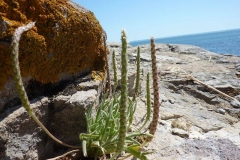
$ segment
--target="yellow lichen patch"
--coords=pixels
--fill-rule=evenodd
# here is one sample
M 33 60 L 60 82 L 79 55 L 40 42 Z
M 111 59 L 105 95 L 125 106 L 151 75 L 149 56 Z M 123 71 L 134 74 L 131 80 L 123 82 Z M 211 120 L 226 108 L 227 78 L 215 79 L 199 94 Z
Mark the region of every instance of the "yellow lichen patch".
M 11 65 L 11 51 L 10 40 L 16 28 L 31 21 L 36 21 L 36 27 L 22 35 L 20 43 L 19 53 L 20 67 L 22 76 L 31 76 L 43 83 L 55 82 L 59 80 L 61 74 L 75 74 L 88 69 L 98 71 L 103 71 L 105 66 L 106 61 L 104 57 L 105 51 L 102 35 L 103 35 L 102 28 L 94 15 L 90 12 L 83 12 L 74 8 L 64 0 L 53 1 L 51 0 L 4 0 L 0 4 L 0 15 L 5 15 L 1 18 L 9 23 L 6 31 L 0 34 L 3 39 L 7 39 L 7 43 L 0 43 L 0 90 L 11 76 L 12 72 Z
M 92 76 L 92 80 L 93 78 L 96 82 L 96 80 L 102 81 L 104 78 L 105 73 L 101 71 L 92 71 L 91 78 Z

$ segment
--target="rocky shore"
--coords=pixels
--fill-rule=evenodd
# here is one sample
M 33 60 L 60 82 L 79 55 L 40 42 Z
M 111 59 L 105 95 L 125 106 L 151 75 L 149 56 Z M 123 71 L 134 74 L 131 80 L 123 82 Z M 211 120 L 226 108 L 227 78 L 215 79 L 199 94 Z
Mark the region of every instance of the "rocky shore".
M 240 160 L 240 107 L 239 103 L 240 99 L 240 57 L 232 55 L 221 55 L 207 51 L 201 48 L 188 45 L 156 44 L 156 52 L 157 56 L 161 106 L 160 107 L 160 118 L 158 128 L 154 139 L 145 149 L 151 152 L 148 156 L 149 160 L 228 160 Z M 79 144 L 78 134 L 86 130 L 84 114 L 87 108 L 93 103 L 98 103 L 105 86 L 105 81 L 95 81 L 90 73 L 69 81 L 54 86 L 55 91 L 52 95 L 35 97 L 31 102 L 32 107 L 39 118 L 56 137 L 63 141 L 71 144 L 75 143 Z M 63 154 L 67 149 L 56 144 L 50 139 L 45 134 L 30 118 L 22 107 L 18 106 L 4 110 L 0 115 L 0 159 L 42 159 L 51 158 Z M 151 58 L 149 45 L 141 45 L 141 67 L 140 94 L 137 100 L 137 108 L 134 119 L 133 129 L 140 125 L 144 120 L 146 112 L 146 87 L 146 74 L 151 71 Z M 128 46 L 128 52 L 129 94 L 131 95 L 133 91 L 136 68 L 136 63 L 137 47 Z M 120 79 L 120 64 L 121 44 L 115 43 L 107 43 L 108 47 L 111 53 L 108 58 L 111 76 L 113 78 L 111 55 L 114 48 L 116 54 L 118 73 L 118 79 Z M 227 98 L 203 86 L 190 78 L 190 75 L 206 84 L 211 86 L 231 96 L 233 99 Z
M 240 78 L 239 74 L 240 68 L 240 57 L 232 55 L 222 55 L 210 52 L 198 47 L 189 45 L 156 44 L 156 50 L 158 65 L 158 69 L 160 80 L 160 96 L 161 100 L 160 113 L 160 120 L 156 136 L 146 149 L 153 152 L 147 157 L 151 160 L 178 160 L 182 159 L 187 160 L 199 159 L 218 160 L 228 160 L 226 159 L 236 160 L 240 160 L 240 107 L 239 103 L 240 99 Z M 140 97 L 138 98 L 137 109 L 135 119 L 135 125 L 139 125 L 143 120 L 144 115 L 146 114 L 145 95 L 146 91 L 145 87 L 146 79 L 146 74 L 151 71 L 151 64 L 150 45 L 140 45 L 141 53 L 141 78 Z M 135 77 L 136 65 L 135 61 L 137 53 L 137 47 L 128 46 L 129 65 L 128 67 L 129 77 Z M 189 78 L 190 75 L 234 98 L 232 99 L 227 98 L 203 86 Z M 115 50 L 119 72 L 120 74 L 120 61 L 121 45 L 116 43 L 109 43 L 108 46 L 111 51 Z M 135 78 L 129 78 L 129 84 L 133 84 L 131 79 Z M 130 95 L 131 89 L 134 86 L 130 86 Z
M 36 21 L 34 28 L 22 35 L 19 51 L 20 67 L 25 88 L 31 104 L 31 108 L 39 119 L 53 135 L 61 141 L 72 145 L 81 146 L 79 134 L 87 131 L 87 127 L 85 115 L 88 108 L 94 104 L 98 105 L 106 90 L 107 72 L 105 67 L 108 61 L 111 77 L 113 79 L 111 56 L 113 49 L 116 53 L 118 73 L 118 79 L 122 79 L 120 73 L 121 68 L 120 64 L 121 44 L 117 43 L 108 43 L 106 48 L 106 34 L 93 13 L 81 6 L 71 1 L 61 0 L 55 1 L 47 0 L 43 1 L 33 0 L 31 1 L 5 1 L 0 3 L 0 55 L 0 160 L 43 160 L 60 156 L 67 152 L 69 148 L 58 144 L 48 137 L 45 133 L 33 120 L 22 106 L 12 77 L 11 46 L 12 37 L 16 28 L 24 25 L 28 22 Z M 160 118 L 158 128 L 153 141 L 144 149 L 152 153 L 148 155 L 149 160 L 240 160 L 240 57 L 232 55 L 221 55 L 207 51 L 196 46 L 168 44 L 156 44 L 158 70 L 160 93 Z M 132 130 L 143 123 L 146 113 L 146 74 L 151 71 L 150 45 L 141 45 L 141 67 L 140 92 L 137 101 L 137 108 L 134 119 Z M 128 84 L 130 97 L 133 93 L 136 68 L 137 47 L 128 46 L 128 71 L 129 77 Z M 72 156 L 64 159 L 79 159 L 81 153 L 78 149 Z M 207 87 L 208 85 L 224 93 L 220 94 Z M 108 48 L 111 52 L 107 57 Z M 144 129 L 148 129 L 149 123 Z

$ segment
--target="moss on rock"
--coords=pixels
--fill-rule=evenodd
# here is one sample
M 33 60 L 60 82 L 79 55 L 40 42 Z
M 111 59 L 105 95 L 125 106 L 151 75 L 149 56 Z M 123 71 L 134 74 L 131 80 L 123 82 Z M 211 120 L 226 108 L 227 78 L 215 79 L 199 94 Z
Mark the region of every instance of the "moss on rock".
M 0 88 L 1 90 L 12 75 L 10 52 L 11 54 L 11 38 L 16 28 L 31 21 L 36 21 L 36 26 L 30 31 L 22 35 L 20 43 L 19 54 L 21 73 L 23 77 L 31 76 L 41 83 L 57 82 L 63 73 L 72 75 L 85 70 L 96 70 L 104 73 L 104 68 L 106 61 L 104 57 L 103 29 L 92 12 L 78 6 L 78 8 L 74 7 L 68 0 L 2 0 L 0 3 L 0 70 Z

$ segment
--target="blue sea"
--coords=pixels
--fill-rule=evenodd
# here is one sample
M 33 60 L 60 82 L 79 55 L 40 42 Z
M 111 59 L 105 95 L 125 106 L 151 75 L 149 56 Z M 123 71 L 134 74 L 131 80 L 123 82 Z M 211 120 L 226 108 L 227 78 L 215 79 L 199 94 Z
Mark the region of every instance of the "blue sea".
M 231 54 L 240 56 L 240 29 L 232 29 L 234 30 L 229 30 L 212 32 L 197 34 L 186 35 L 178 36 L 163 38 L 156 38 L 155 36 L 155 43 L 176 44 L 186 44 L 198 46 L 207 50 L 210 51 L 221 54 Z M 148 44 L 150 43 L 150 39 L 148 40 L 143 40 L 133 41 L 129 43 L 131 46 L 135 46 L 139 45 Z

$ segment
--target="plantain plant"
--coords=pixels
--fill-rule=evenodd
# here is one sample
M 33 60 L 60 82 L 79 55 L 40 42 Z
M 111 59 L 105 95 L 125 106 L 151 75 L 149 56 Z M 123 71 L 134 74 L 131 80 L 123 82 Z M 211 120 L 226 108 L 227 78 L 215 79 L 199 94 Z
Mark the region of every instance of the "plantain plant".
M 86 115 L 87 123 L 87 133 L 81 133 L 79 136 L 83 147 L 66 144 L 54 137 L 44 126 L 38 119 L 30 107 L 30 103 L 23 85 L 20 71 L 18 55 L 20 38 L 22 33 L 31 29 L 36 24 L 33 22 L 25 26 L 17 28 L 13 36 L 12 45 L 12 56 L 13 72 L 17 90 L 18 92 L 23 106 L 36 123 L 41 127 L 44 132 L 49 135 L 52 139 L 58 143 L 71 148 L 82 148 L 84 157 L 90 155 L 96 159 L 101 156 L 105 157 L 108 155 L 115 154 L 109 159 L 113 160 L 123 151 L 124 151 L 142 160 L 147 159 L 146 154 L 150 154 L 147 152 L 143 152 L 140 150 L 141 144 L 136 139 L 136 137 L 143 136 L 147 137 L 147 142 L 151 141 L 156 130 L 158 120 L 159 106 L 158 83 L 155 52 L 154 39 L 151 39 L 152 62 L 154 95 L 154 106 L 153 119 L 150 128 L 150 134 L 142 133 L 139 130 L 135 132 L 127 132 L 131 125 L 133 120 L 133 116 L 136 108 L 136 103 L 135 98 L 132 99 L 128 97 L 127 84 L 127 43 L 125 31 L 122 31 L 122 55 L 121 88 L 121 94 L 115 93 L 108 98 L 106 97 L 101 101 L 95 117 L 92 114 L 93 107 L 89 108 Z M 150 118 L 151 109 L 150 104 L 149 73 L 147 76 L 147 117 L 142 128 Z M 140 49 L 138 46 L 138 57 L 137 74 L 140 74 Z M 137 76 L 136 85 L 139 85 L 139 76 Z M 138 96 L 138 90 L 135 90 L 135 96 Z M 116 70 L 115 70 L 113 75 L 117 75 Z M 114 81 L 117 82 L 117 78 L 114 77 Z
M 84 157 L 91 156 L 96 159 L 100 157 L 105 157 L 105 158 L 111 154 L 116 153 L 119 139 L 120 129 L 120 115 L 119 111 L 121 98 L 121 95 L 115 93 L 111 98 L 105 99 L 100 103 L 99 107 L 95 116 L 94 117 L 92 112 L 93 108 L 89 108 L 86 116 L 87 122 L 87 133 L 81 133 L 79 137 L 82 142 L 83 152 Z M 124 150 L 132 154 L 141 159 L 146 159 L 145 155 L 148 153 L 143 153 L 138 150 L 140 145 L 140 143 L 134 139 L 137 136 L 149 135 L 147 134 L 143 134 L 139 132 L 131 132 L 127 134 L 123 142 L 127 145 L 120 151 Z M 128 125 L 130 117 L 133 115 L 133 111 L 134 103 L 131 103 L 132 99 L 128 99 L 128 112 L 126 112 L 126 120 Z M 112 157 L 112 159 L 116 158 L 119 154 L 114 154 L 117 156 Z
M 128 97 L 127 88 L 127 46 L 126 35 L 124 31 L 122 31 L 122 60 L 121 64 L 122 66 L 121 93 L 114 92 L 112 97 L 102 100 L 97 111 L 96 116 L 92 116 L 92 108 L 90 108 L 86 115 L 88 132 L 80 134 L 80 140 L 82 141 L 83 151 L 83 155 L 86 156 L 91 155 L 96 159 L 102 156 L 106 158 L 107 155 L 114 154 L 110 159 L 112 160 L 116 158 L 122 151 L 124 151 L 142 160 L 147 159 L 146 154 L 150 154 L 147 152 L 142 152 L 140 149 L 141 144 L 136 140 L 136 137 L 144 136 L 151 137 L 152 135 L 139 132 L 140 131 L 132 132 L 127 132 L 131 125 L 133 120 L 133 116 L 136 108 L 136 101 Z

